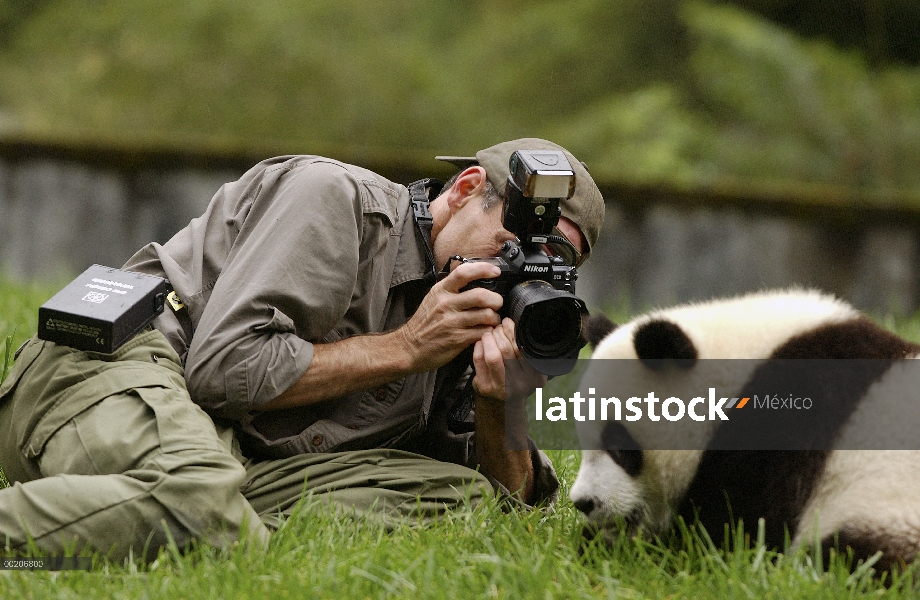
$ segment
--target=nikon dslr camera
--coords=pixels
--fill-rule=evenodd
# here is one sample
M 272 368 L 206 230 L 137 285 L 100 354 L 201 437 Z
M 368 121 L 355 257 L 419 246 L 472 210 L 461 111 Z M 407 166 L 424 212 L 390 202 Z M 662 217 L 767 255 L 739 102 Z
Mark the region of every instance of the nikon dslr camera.
M 579 351 L 585 343 L 582 333 L 582 317 L 588 314 L 585 303 L 574 295 L 577 270 L 561 256 L 575 256 L 575 248 L 562 236 L 552 234 L 561 214 L 560 202 L 574 193 L 576 182 L 575 174 L 562 151 L 535 151 L 517 151 L 512 154 L 503 211 L 503 226 L 518 238 L 518 242 L 508 241 L 503 244 L 497 257 L 462 259 L 462 262 L 489 262 L 501 268 L 499 277 L 474 281 L 466 287 L 483 287 L 502 294 L 504 301 L 500 314 L 511 318 L 515 323 L 517 344 L 526 360 L 538 371 L 548 375 L 562 375 L 572 370 Z M 560 249 L 556 256 L 550 256 L 543 249 L 544 244 Z

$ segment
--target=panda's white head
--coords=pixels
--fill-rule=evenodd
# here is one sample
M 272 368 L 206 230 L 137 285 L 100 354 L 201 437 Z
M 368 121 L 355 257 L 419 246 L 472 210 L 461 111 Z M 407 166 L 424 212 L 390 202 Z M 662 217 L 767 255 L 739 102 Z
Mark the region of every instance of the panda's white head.
M 728 358 L 767 359 L 786 340 L 824 324 L 848 320 L 859 316 L 853 308 L 829 296 L 812 291 L 794 290 L 758 293 L 727 300 L 681 306 L 649 313 L 608 332 L 602 327 L 593 326 L 593 336 L 608 333 L 602 340 L 590 339 L 595 348 L 593 359 L 636 359 L 634 374 L 627 378 L 638 394 L 643 390 L 694 389 L 715 384 L 720 390 L 741 390 L 757 361 L 745 361 L 750 366 L 719 372 L 718 361 L 707 363 L 704 359 Z M 704 437 L 696 447 L 702 448 L 717 424 L 700 425 L 682 421 L 652 430 L 642 422 L 610 421 L 589 421 L 579 424 L 579 434 L 586 449 L 569 497 L 593 527 L 608 537 L 625 525 L 629 534 L 655 535 L 671 526 L 673 512 L 686 494 L 702 458 L 703 450 L 662 450 L 655 436 L 670 435 L 682 428 L 695 427 L 689 435 Z M 582 380 L 605 390 L 605 378 L 618 377 L 609 373 L 609 361 L 597 360 L 590 364 Z M 624 384 L 619 380 L 615 383 L 621 391 Z

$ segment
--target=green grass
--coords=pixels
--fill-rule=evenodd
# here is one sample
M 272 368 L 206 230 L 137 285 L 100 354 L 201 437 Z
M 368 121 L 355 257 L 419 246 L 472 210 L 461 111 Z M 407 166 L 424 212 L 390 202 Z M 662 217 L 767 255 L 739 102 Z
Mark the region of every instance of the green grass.
M 243 543 L 222 551 L 200 546 L 184 554 L 166 547 L 152 564 L 114 564 L 97 555 L 91 572 L 0 572 L 0 598 L 124 599 L 325 598 L 627 598 L 780 598 L 914 598 L 920 596 L 915 567 L 885 585 L 872 578 L 869 565 L 851 570 L 843 557 L 832 557 L 830 566 L 806 552 L 783 555 L 758 543 L 758 524 L 746 524 L 732 532 L 711 532 L 711 537 L 683 525 L 666 539 L 652 543 L 621 538 L 611 549 L 590 545 L 580 555 L 581 519 L 565 497 L 578 468 L 578 453 L 561 451 L 549 453 L 563 483 L 562 500 L 553 512 L 505 512 L 494 502 L 474 511 L 461 511 L 425 528 L 407 524 L 389 532 L 379 526 L 338 516 L 309 501 L 273 536 L 267 552 Z M 13 347 L 35 330 L 35 309 L 51 293 L 46 289 L 0 282 L 0 336 L 11 336 Z M 920 331 L 917 319 L 894 323 L 905 334 Z
M 242 544 L 223 551 L 199 547 L 184 556 L 167 547 L 151 565 L 110 565 L 99 559 L 92 572 L 0 572 L 0 596 L 7 598 L 272 598 L 481 598 L 813 598 L 916 597 L 912 578 L 899 577 L 889 589 L 872 579 L 869 569 L 848 570 L 842 561 L 834 560 L 826 572 L 816 567 L 815 558 L 802 553 L 785 557 L 756 544 L 757 536 L 738 533 L 726 541 L 715 542 L 684 527 L 668 540 L 653 544 L 625 539 L 611 549 L 588 547 L 583 556 L 579 556 L 580 524 L 573 507 L 564 501 L 553 514 L 504 512 L 494 503 L 475 511 L 458 513 L 430 527 L 402 526 L 392 531 L 333 515 L 324 508 L 307 504 L 273 537 L 267 553 Z M 560 457 L 562 463 L 574 466 L 574 456 Z
M 17 284 L 0 277 L 0 383 L 5 378 L 12 363 L 12 356 L 16 349 L 37 330 L 37 308 L 45 301 L 52 296 L 55 290 L 51 286 L 34 284 L 30 285 Z

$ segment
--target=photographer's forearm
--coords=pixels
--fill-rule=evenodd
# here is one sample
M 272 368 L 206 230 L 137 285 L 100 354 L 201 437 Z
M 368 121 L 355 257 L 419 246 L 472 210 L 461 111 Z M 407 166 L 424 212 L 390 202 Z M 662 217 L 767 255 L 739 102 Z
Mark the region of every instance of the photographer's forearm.
M 258 408 L 267 411 L 303 406 L 355 392 L 370 389 L 400 378 L 411 372 L 412 368 L 410 357 L 406 350 L 402 334 L 398 330 L 386 334 L 358 336 L 331 343 L 314 345 L 314 354 L 309 366 L 302 376 L 282 394 Z
M 475 404 L 476 454 L 482 471 L 495 479 L 514 495 L 527 504 L 532 502 L 534 474 L 533 464 L 530 450 L 508 450 L 506 442 L 506 407 L 505 403 L 487 399 L 477 395 Z M 524 411 L 523 402 L 519 410 Z
M 433 370 L 445 364 L 465 348 L 472 344 L 499 322 L 497 312 L 503 301 L 499 294 L 480 288 L 459 292 L 473 280 L 498 276 L 499 268 L 485 263 L 463 264 L 435 285 L 406 324 L 392 332 L 357 336 L 328 344 L 315 344 L 312 361 L 304 374 L 286 391 L 259 409 L 272 410 L 301 406 L 371 388 L 393 381 L 411 373 Z

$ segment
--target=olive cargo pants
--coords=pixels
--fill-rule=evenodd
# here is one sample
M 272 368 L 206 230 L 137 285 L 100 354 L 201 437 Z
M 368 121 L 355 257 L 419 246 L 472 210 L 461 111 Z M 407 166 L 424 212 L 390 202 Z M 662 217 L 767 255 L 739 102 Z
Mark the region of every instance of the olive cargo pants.
M 221 547 L 245 534 L 262 544 L 307 491 L 317 499 L 362 516 L 393 522 L 406 516 L 427 519 L 467 503 L 474 505 L 493 490 L 486 477 L 470 469 L 391 449 L 305 455 L 270 461 L 246 461 L 238 451 L 229 429 L 218 432 L 210 418 L 188 398 L 178 357 L 158 331 L 141 333 L 112 355 L 83 352 L 34 339 L 26 346 L 0 392 L 0 461 L 12 486 L 0 491 L 0 548 L 25 549 L 30 541 L 49 554 L 80 549 L 84 543 L 118 560 L 131 554 L 150 558 L 172 538 L 181 547 L 196 538 Z

